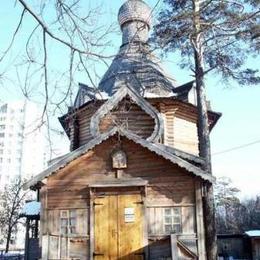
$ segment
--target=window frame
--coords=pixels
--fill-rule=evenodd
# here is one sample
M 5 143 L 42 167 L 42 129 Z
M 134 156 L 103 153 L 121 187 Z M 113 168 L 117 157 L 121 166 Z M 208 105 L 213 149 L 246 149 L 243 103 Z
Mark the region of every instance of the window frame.
M 163 210 L 163 230 L 164 234 L 168 234 L 166 235 L 173 234 L 178 234 L 182 233 L 182 212 L 181 207 L 176 207 L 176 206 L 174 207 L 164 207 Z M 166 228 L 166 226 L 171 226 L 171 231 L 168 231 Z M 171 220 L 170 222 L 166 221 L 166 218 L 171 218 Z M 176 225 L 180 226 L 176 229 L 177 231 L 174 230 L 174 226 L 178 226 Z M 170 210 L 170 214 L 166 214 L 166 210 Z M 177 208 L 178 212 L 179 213 L 174 212 Z M 179 221 L 176 221 L 176 218 L 179 218 Z
M 72 209 L 68 210 L 60 210 L 59 223 L 60 231 L 60 235 L 63 236 L 76 235 L 77 233 L 77 212 L 75 209 Z M 65 229 L 65 233 L 63 230 L 61 229 Z M 62 223 L 65 222 L 65 225 Z M 73 221 L 73 225 L 72 223 Z

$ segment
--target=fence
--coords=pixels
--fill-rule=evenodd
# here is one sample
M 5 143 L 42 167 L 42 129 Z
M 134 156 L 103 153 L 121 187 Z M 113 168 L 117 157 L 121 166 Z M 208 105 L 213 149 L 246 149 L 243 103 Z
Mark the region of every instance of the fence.
M 9 253 L 4 253 L 4 250 L 0 250 L 0 260 L 24 260 L 24 252 L 22 251 L 12 251 L 14 252 L 10 251 Z

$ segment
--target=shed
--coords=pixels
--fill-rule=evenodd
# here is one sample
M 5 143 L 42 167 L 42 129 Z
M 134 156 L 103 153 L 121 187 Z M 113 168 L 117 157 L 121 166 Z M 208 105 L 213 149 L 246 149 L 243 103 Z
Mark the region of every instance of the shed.
M 25 217 L 26 219 L 26 224 L 25 245 L 25 252 L 24 259 L 27 260 L 32 260 L 39 259 L 41 255 L 39 243 L 39 230 L 38 232 L 39 227 L 38 223 L 40 219 L 40 210 L 41 206 L 40 202 L 36 201 L 27 201 L 21 211 L 21 217 Z
M 260 230 L 251 230 L 244 233 L 249 237 L 251 241 L 252 253 L 253 260 L 259 260 L 260 258 Z
M 222 259 L 228 259 L 231 257 L 234 259 L 245 259 L 247 260 L 252 259 L 251 248 L 250 240 L 248 237 L 243 234 L 219 234 L 217 237 L 218 252 L 218 256 Z

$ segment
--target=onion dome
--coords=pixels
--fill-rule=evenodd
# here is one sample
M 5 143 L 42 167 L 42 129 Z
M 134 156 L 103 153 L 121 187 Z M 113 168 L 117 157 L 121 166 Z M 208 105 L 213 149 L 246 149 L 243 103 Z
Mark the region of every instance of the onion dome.
M 143 0 L 128 0 L 119 8 L 118 19 L 122 33 L 122 44 L 118 53 L 112 62 L 112 63 L 99 83 L 99 90 L 105 92 L 110 96 L 116 93 L 119 88 L 128 80 L 129 76 L 135 78 L 137 83 L 133 88 L 142 96 L 162 96 L 166 97 L 174 95 L 173 90 L 175 86 L 175 80 L 166 75 L 160 64 L 160 60 L 156 56 L 152 54 L 148 43 L 149 31 L 152 24 L 152 10 Z
M 123 4 L 119 10 L 118 17 L 118 21 L 121 27 L 126 23 L 134 21 L 138 21 L 147 24 L 150 29 L 151 25 L 151 17 L 152 19 L 151 13 L 152 15 L 151 9 L 146 3 L 141 0 L 128 0 Z
M 120 7 L 118 15 L 118 21 L 122 31 L 122 45 L 129 43 L 138 42 L 146 43 L 148 39 L 149 34 L 149 30 L 151 26 L 151 16 L 152 12 L 150 7 L 142 0 L 128 0 Z

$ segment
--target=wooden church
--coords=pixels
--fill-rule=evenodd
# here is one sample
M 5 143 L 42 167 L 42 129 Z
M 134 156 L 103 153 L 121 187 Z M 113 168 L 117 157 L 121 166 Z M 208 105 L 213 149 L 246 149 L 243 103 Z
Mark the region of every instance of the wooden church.
M 213 176 L 202 170 L 204 161 L 198 154 L 197 114 L 196 99 L 192 82 L 181 86 L 176 86 L 176 82 L 163 71 L 158 60 L 151 52 L 147 41 L 151 24 L 151 8 L 141 0 L 128 0 L 120 8 L 118 18 L 122 33 L 122 44 L 118 53 L 96 89 L 81 84 L 73 107 L 69 109 L 68 113 L 59 119 L 71 142 L 71 152 L 52 161 L 48 169 L 39 174 L 29 181 L 25 186 L 39 191 L 41 207 L 40 220 L 40 235 L 41 259 L 82 259 L 109 260 L 118 259 L 122 260 L 161 259 L 206 259 L 205 240 L 205 223 L 203 213 L 203 184 L 215 182 Z M 210 129 L 214 127 L 220 115 L 208 110 Z

